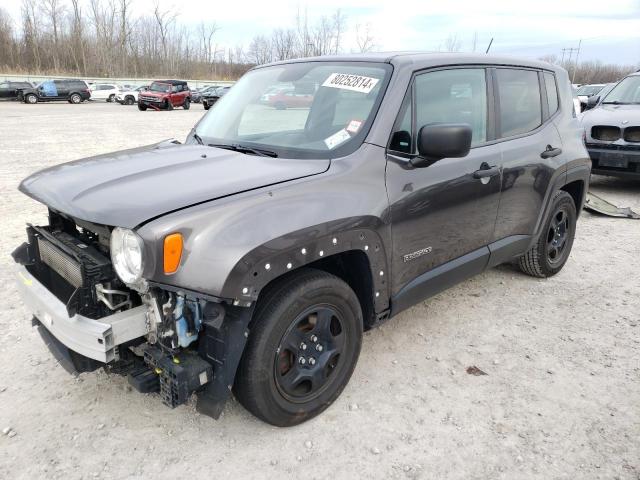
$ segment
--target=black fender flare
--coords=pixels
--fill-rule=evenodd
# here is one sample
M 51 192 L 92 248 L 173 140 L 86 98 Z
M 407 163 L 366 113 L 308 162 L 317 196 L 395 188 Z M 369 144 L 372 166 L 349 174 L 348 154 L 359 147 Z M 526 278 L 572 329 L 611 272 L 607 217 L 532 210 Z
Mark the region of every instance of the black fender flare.
M 271 240 L 247 253 L 239 260 L 226 278 L 221 294 L 222 297 L 234 299 L 234 304 L 247 306 L 256 301 L 263 288 L 276 278 L 319 260 L 325 259 L 337 254 L 354 250 L 363 252 L 368 257 L 373 287 L 373 304 L 376 312 L 382 312 L 388 308 L 390 287 L 386 245 L 390 245 L 384 239 L 389 237 L 388 226 L 378 218 L 373 216 L 347 218 L 333 221 L 299 230 Z

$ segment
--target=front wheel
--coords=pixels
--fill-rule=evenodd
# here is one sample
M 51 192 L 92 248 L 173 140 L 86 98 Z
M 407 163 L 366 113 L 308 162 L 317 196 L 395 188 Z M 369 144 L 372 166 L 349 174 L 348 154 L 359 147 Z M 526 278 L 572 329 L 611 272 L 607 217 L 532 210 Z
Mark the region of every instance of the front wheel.
M 173 106 L 170 100 L 166 99 L 168 100 L 165 100 L 165 109 L 168 110 L 173 110 Z
M 248 343 L 238 370 L 234 390 L 241 404 L 260 419 L 277 426 L 292 426 L 303 422 L 321 413 L 339 396 L 353 373 L 361 349 L 363 320 L 359 302 L 353 290 L 342 280 L 328 273 L 312 269 L 305 269 L 277 281 L 262 294 L 255 311 Z
M 189 110 L 190 106 L 190 101 L 187 97 L 184 102 L 183 107 L 184 110 Z
M 138 109 L 141 111 L 145 111 L 147 110 L 147 106 L 143 104 L 138 103 Z
M 115 101 L 115 94 L 111 94 L 107 99 L 107 102 L 112 103 Z
M 519 260 L 519 266 L 522 271 L 532 276 L 543 278 L 553 276 L 561 270 L 569 257 L 575 235 L 577 215 L 576 209 L 573 199 L 567 192 L 561 190 L 556 193 L 551 202 L 550 213 L 536 242 Z
M 134 97 L 130 96 L 127 96 L 124 103 L 127 105 L 132 105 L 136 102 L 135 101 Z
M 203 104 L 203 106 L 205 110 L 209 110 L 210 108 L 210 104 L 209 106 L 208 102 L 202 102 Z

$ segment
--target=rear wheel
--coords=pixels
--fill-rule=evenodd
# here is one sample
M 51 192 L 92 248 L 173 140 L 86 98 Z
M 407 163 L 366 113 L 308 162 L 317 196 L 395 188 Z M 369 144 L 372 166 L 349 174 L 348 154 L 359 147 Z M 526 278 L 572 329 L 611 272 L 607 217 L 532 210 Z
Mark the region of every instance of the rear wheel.
M 82 102 L 82 98 L 81 97 L 78 93 L 75 93 L 71 95 L 69 99 L 71 103 L 75 104 L 79 104 Z
M 190 102 L 189 98 L 186 98 L 183 105 L 183 109 L 185 110 L 189 110 L 190 106 Z
M 353 373 L 360 352 L 362 337 L 362 313 L 356 294 L 343 280 L 325 272 L 312 269 L 304 269 L 277 282 L 264 293 L 256 309 L 252 323 L 250 337 L 239 368 L 235 384 L 235 392 L 238 399 L 249 411 L 261 419 L 276 426 L 292 426 L 303 422 L 321 413 L 339 396 Z
M 555 195 L 552 201 L 550 212 L 538 239 L 532 248 L 519 259 L 519 266 L 522 271 L 532 276 L 543 278 L 553 276 L 562 269 L 568 258 L 574 241 L 577 215 L 576 208 L 572 198 L 567 192 L 560 190 Z
M 29 104 L 36 104 L 38 100 L 36 95 L 34 94 L 28 94 L 24 96 L 24 101 Z
M 110 103 L 114 102 L 115 98 L 115 94 L 111 94 L 107 99 L 107 102 L 111 102 Z
M 275 109 L 280 110 L 285 110 L 287 108 L 285 103 L 281 102 L 278 102 L 274 104 L 275 108 Z

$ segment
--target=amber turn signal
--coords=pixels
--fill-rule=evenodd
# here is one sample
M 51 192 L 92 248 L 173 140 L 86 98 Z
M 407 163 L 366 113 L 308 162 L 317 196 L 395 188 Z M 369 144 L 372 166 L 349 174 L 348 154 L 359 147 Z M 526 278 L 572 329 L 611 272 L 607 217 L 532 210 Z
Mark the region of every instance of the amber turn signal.
M 183 236 L 179 233 L 172 233 L 174 234 L 167 235 L 164 240 L 164 274 L 172 274 L 176 272 L 179 266 L 183 247 Z

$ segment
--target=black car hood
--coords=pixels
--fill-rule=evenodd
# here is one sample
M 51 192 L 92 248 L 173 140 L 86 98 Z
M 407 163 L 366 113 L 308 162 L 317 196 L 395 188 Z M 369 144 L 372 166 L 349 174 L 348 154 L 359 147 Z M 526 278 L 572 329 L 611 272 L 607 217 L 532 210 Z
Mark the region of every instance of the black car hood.
M 330 160 L 305 160 L 283 159 L 241 154 L 233 151 L 198 145 L 182 145 L 169 142 L 77 160 L 39 171 L 23 180 L 19 190 L 55 210 L 85 221 L 113 226 L 133 228 L 151 219 L 192 205 L 246 191 L 324 172 L 329 168 Z

